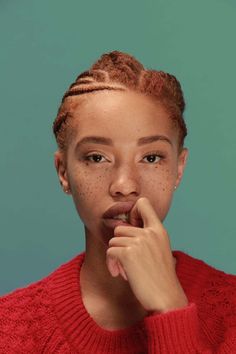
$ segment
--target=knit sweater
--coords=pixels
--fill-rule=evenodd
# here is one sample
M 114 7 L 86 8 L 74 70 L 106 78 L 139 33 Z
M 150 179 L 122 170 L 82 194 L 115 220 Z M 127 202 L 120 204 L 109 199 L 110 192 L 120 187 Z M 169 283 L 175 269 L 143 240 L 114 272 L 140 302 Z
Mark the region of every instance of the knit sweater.
M 176 273 L 189 301 L 186 307 L 169 311 L 161 314 L 153 313 L 131 326 L 116 330 L 108 330 L 99 326 L 85 308 L 81 294 L 80 283 L 80 270 L 85 256 L 85 252 L 80 253 L 72 259 L 61 265 L 47 276 L 23 288 L 19 288 L 5 295 L 0 298 L 0 354 L 41 354 L 45 353 L 66 354 L 103 354 L 179 354 L 202 353 L 206 354 L 215 353 L 236 353 L 236 276 L 220 271 L 197 259 L 181 251 L 173 251 L 173 255 L 176 259 Z

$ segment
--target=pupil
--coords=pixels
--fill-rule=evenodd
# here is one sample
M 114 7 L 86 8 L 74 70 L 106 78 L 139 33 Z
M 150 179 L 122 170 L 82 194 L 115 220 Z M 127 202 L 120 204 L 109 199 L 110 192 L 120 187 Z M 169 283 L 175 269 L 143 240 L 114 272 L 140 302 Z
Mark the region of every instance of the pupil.
M 99 162 L 101 157 L 101 155 L 94 155 L 93 158 L 97 161 L 95 162 Z
M 151 155 L 147 158 L 150 160 L 150 159 L 153 160 L 148 162 L 151 162 L 155 161 L 155 155 Z

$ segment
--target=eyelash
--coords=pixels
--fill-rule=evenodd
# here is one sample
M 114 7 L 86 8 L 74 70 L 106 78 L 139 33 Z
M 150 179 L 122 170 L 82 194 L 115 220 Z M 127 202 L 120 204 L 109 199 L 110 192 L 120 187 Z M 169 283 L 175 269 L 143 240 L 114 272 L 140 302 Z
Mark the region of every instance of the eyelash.
M 90 158 L 94 156 L 104 156 L 100 154 L 90 154 L 92 155 L 87 155 L 86 157 L 86 154 L 83 158 L 84 160 L 90 162 L 88 163 L 100 164 L 100 160 L 99 162 L 91 161 Z M 163 159 L 164 157 L 164 155 L 162 155 L 157 152 L 152 152 L 149 154 L 144 156 L 144 158 L 150 156 L 157 156 L 161 158 L 159 159 Z M 156 164 L 154 163 L 149 163 L 152 164 Z M 158 160 L 157 164 L 159 162 Z

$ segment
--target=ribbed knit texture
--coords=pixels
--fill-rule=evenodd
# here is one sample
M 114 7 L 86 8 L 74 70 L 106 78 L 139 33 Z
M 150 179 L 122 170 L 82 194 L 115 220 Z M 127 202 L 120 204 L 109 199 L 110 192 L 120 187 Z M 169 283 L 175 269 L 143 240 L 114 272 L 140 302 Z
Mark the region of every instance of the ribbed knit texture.
M 129 327 L 118 330 L 109 330 L 102 328 L 97 324 L 86 310 L 81 296 L 80 281 L 80 270 L 86 252 L 81 253 L 59 267 L 46 277 L 23 288 L 17 289 L 10 293 L 0 297 L 0 354 L 7 354 L 47 353 L 64 354 L 109 354 L 191 354 L 202 353 L 206 354 L 215 353 L 236 353 L 236 276 L 227 274 L 208 265 L 204 262 L 179 251 L 172 251 L 177 260 L 176 267 L 177 275 L 188 298 L 190 304 L 184 308 L 170 311 L 163 314 L 153 314 Z

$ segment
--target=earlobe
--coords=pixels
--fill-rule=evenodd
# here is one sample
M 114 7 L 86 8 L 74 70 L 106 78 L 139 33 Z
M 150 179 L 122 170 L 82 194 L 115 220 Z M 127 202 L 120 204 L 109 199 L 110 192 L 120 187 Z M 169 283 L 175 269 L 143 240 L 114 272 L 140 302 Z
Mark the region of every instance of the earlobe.
M 56 168 L 60 183 L 63 188 L 67 190 L 68 188 L 68 181 L 66 168 L 62 155 L 57 150 L 54 155 L 54 162 L 55 168 Z
M 178 166 L 177 179 L 175 184 L 177 187 L 180 183 L 183 176 L 184 170 L 186 166 L 188 155 L 189 153 L 187 148 L 183 148 L 178 158 Z

